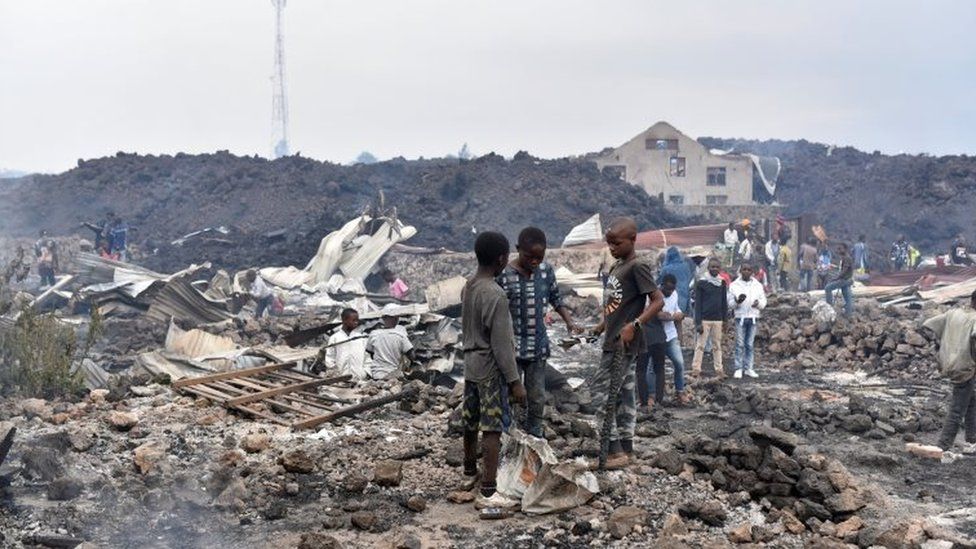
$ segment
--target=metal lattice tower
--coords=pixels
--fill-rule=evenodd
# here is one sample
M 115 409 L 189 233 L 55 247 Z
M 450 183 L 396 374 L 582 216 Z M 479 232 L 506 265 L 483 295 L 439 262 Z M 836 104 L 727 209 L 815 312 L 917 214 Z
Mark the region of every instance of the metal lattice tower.
M 282 14 L 287 0 L 271 0 L 276 12 L 276 28 L 274 71 L 272 78 L 273 95 L 272 104 L 272 155 L 274 159 L 289 155 L 288 134 L 288 115 L 285 74 L 284 42 L 282 20 Z

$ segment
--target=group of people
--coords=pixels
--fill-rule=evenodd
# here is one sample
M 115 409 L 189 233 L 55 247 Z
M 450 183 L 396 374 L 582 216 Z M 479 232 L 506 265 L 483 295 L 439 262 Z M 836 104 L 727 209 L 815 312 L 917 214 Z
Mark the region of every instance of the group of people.
M 88 223 L 82 225 L 93 231 L 95 235 L 94 248 L 101 257 L 118 261 L 128 261 L 128 234 L 130 227 L 123 219 L 113 212 L 109 212 L 101 223 L 96 224 Z
M 600 323 L 589 332 L 602 339 L 602 354 L 591 388 L 597 423 L 606 439 L 605 466 L 610 469 L 626 467 L 631 460 L 636 419 L 639 406 L 653 406 L 664 397 L 665 361 L 669 357 L 674 365 L 676 397 L 680 404 L 688 401 L 680 330 L 686 313 L 692 314 L 698 338 L 692 375 L 700 375 L 702 358 L 707 339 L 711 342 L 721 373 L 721 331 L 730 320 L 736 324 L 735 378 L 758 376 L 754 368 L 753 343 L 757 322 L 766 303 L 766 292 L 749 263 L 743 261 L 735 281 L 724 272 L 719 258 L 711 258 L 703 275 L 695 281 L 693 268 L 675 248 L 669 250 L 657 275 L 650 264 L 636 256 L 637 225 L 631 218 L 614 219 L 606 233 L 606 242 L 614 261 L 605 272 L 603 309 Z M 516 245 L 517 257 L 509 261 L 509 241 L 498 232 L 484 232 L 476 238 L 477 273 L 467 281 L 462 294 L 462 332 L 464 356 L 464 473 L 471 488 L 481 483 L 476 508 L 505 507 L 512 503 L 496 491 L 495 481 L 501 432 L 507 429 L 513 419 L 509 401 L 525 405 L 527 418 L 523 428 L 531 435 L 544 437 L 545 363 L 551 349 L 546 328 L 546 311 L 551 308 L 562 318 L 571 333 L 583 333 L 562 301 L 553 269 L 545 260 L 546 238 L 541 230 L 531 227 L 521 231 Z M 482 462 L 478 469 L 479 437 Z

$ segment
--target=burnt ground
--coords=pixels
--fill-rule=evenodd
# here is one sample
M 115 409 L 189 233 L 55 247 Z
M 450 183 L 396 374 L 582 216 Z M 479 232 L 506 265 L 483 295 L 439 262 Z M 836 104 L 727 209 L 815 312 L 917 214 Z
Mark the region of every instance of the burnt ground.
M 710 443 L 752 448 L 749 433 L 764 426 L 797 436 L 805 454 L 819 453 L 844 465 L 870 500 L 857 514 L 866 524 L 848 540 L 861 545 L 886 544 L 886 532 L 912 521 L 927 520 L 926 532 L 959 540 L 937 528 L 942 525 L 976 538 L 976 524 L 967 510 L 976 507 L 971 456 L 946 464 L 913 458 L 903 448 L 907 440 L 933 443 L 944 415 L 944 383 L 935 378 L 906 380 L 899 370 L 868 377 L 861 369 L 848 367 L 804 368 L 761 351 L 758 380 L 715 380 L 708 377 L 692 386 L 694 406 L 676 407 L 669 402 L 638 418 L 637 463 L 627 471 L 599 473 L 602 493 L 585 506 L 541 518 L 520 515 L 502 522 L 480 521 L 471 506 L 447 501 L 460 479 L 460 440 L 449 434 L 458 396 L 445 388 L 424 387 L 416 404 L 389 407 L 309 433 L 294 433 L 285 428 L 240 417 L 157 384 L 137 385 L 75 402 L 51 402 L 26 413 L 19 399 L 0 400 L 0 417 L 18 428 L 17 444 L 3 468 L 12 484 L 1 491 L 0 526 L 3 546 L 29 546 L 35 534 L 59 534 L 111 547 L 273 547 L 340 546 L 521 547 L 531 544 L 559 547 L 727 544 L 735 529 L 752 522 L 753 541 L 778 548 L 841 542 L 814 518 L 798 536 L 782 530 L 772 496 L 733 486 L 736 470 L 729 468 L 720 476 L 709 472 L 704 449 Z M 555 390 L 547 436 L 558 455 L 567 460 L 593 450 L 593 439 L 584 431 L 588 394 L 586 382 L 578 391 Z M 552 361 L 568 377 L 589 378 L 599 350 L 591 345 L 557 352 Z M 402 479 L 396 486 L 380 486 L 370 480 L 379 462 L 390 457 L 402 462 Z M 644 511 L 638 526 L 619 538 L 612 514 L 627 505 Z M 129 432 L 113 429 L 105 421 L 113 411 L 133 411 L 140 420 Z M 148 445 L 163 448 L 144 473 L 139 470 L 135 450 Z M 244 439 L 259 432 L 269 434 L 267 449 L 244 453 Z M 686 509 L 702 502 L 716 502 L 724 518 Z M 404 503 L 415 495 L 424 501 L 423 511 L 409 510 Z M 78 484 L 77 495 L 63 486 Z M 396 389 L 375 385 L 373 392 Z M 834 522 L 853 515 L 841 512 Z

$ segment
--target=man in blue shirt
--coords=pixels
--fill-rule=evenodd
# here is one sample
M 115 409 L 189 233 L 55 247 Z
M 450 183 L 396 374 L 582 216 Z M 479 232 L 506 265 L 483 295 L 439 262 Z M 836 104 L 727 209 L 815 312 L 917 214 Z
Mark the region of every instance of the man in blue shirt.
M 571 333 L 582 332 L 573 322 L 569 309 L 564 306 L 553 268 L 544 259 L 547 246 L 546 234 L 536 227 L 527 227 L 519 234 L 517 246 L 518 257 L 510 262 L 496 280 L 508 297 L 515 338 L 518 365 L 527 393 L 527 419 L 524 428 L 529 434 L 539 437 L 544 436 L 543 423 L 546 396 L 545 391 L 545 379 L 546 361 L 550 354 L 550 346 L 545 321 L 546 314 L 549 307 L 556 311 L 564 320 Z

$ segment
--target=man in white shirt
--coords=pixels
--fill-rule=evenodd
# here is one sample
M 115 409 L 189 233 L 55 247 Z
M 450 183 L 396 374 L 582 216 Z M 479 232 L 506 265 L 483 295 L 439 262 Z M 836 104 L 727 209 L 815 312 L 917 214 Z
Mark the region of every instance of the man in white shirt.
M 342 375 L 349 374 L 356 380 L 363 380 L 369 377 L 369 371 L 366 366 L 366 340 L 367 336 L 358 330 L 359 324 L 358 312 L 354 309 L 346 308 L 341 313 L 342 324 L 338 330 L 330 336 L 326 349 L 325 358 L 326 368 L 335 369 Z
M 676 324 L 683 320 L 684 315 L 680 308 L 678 294 L 676 290 L 677 279 L 673 274 L 667 273 L 662 278 L 661 290 L 665 297 L 664 305 L 658 317 L 662 322 L 666 339 L 666 355 L 671 361 L 674 373 L 674 381 L 677 403 L 684 405 L 690 401 L 684 386 L 684 360 L 679 335 Z
M 724 243 L 727 250 L 727 259 L 726 263 L 729 267 L 734 263 L 735 257 L 738 251 L 739 243 L 738 233 L 734 223 L 730 222 L 727 229 L 724 232 Z
M 394 306 L 387 305 L 384 309 L 382 319 L 384 326 L 371 332 L 366 344 L 366 352 L 373 358 L 373 364 L 371 370 L 371 378 L 381 380 L 396 375 L 400 368 L 404 358 L 412 359 L 414 348 L 404 327 L 398 325 L 399 316 L 393 313 Z
M 760 311 L 766 307 L 766 296 L 763 286 L 753 276 L 753 267 L 745 262 L 741 267 L 739 277 L 730 285 L 728 293 L 728 303 L 734 310 L 736 334 L 735 357 L 735 369 L 734 378 L 741 379 L 744 374 L 752 379 L 759 376 L 754 370 L 754 341 L 757 322 L 760 316 Z
M 778 277 L 777 274 L 780 248 L 780 244 L 774 237 L 769 238 L 765 245 L 765 254 L 767 266 L 767 284 L 774 292 L 777 288 Z

